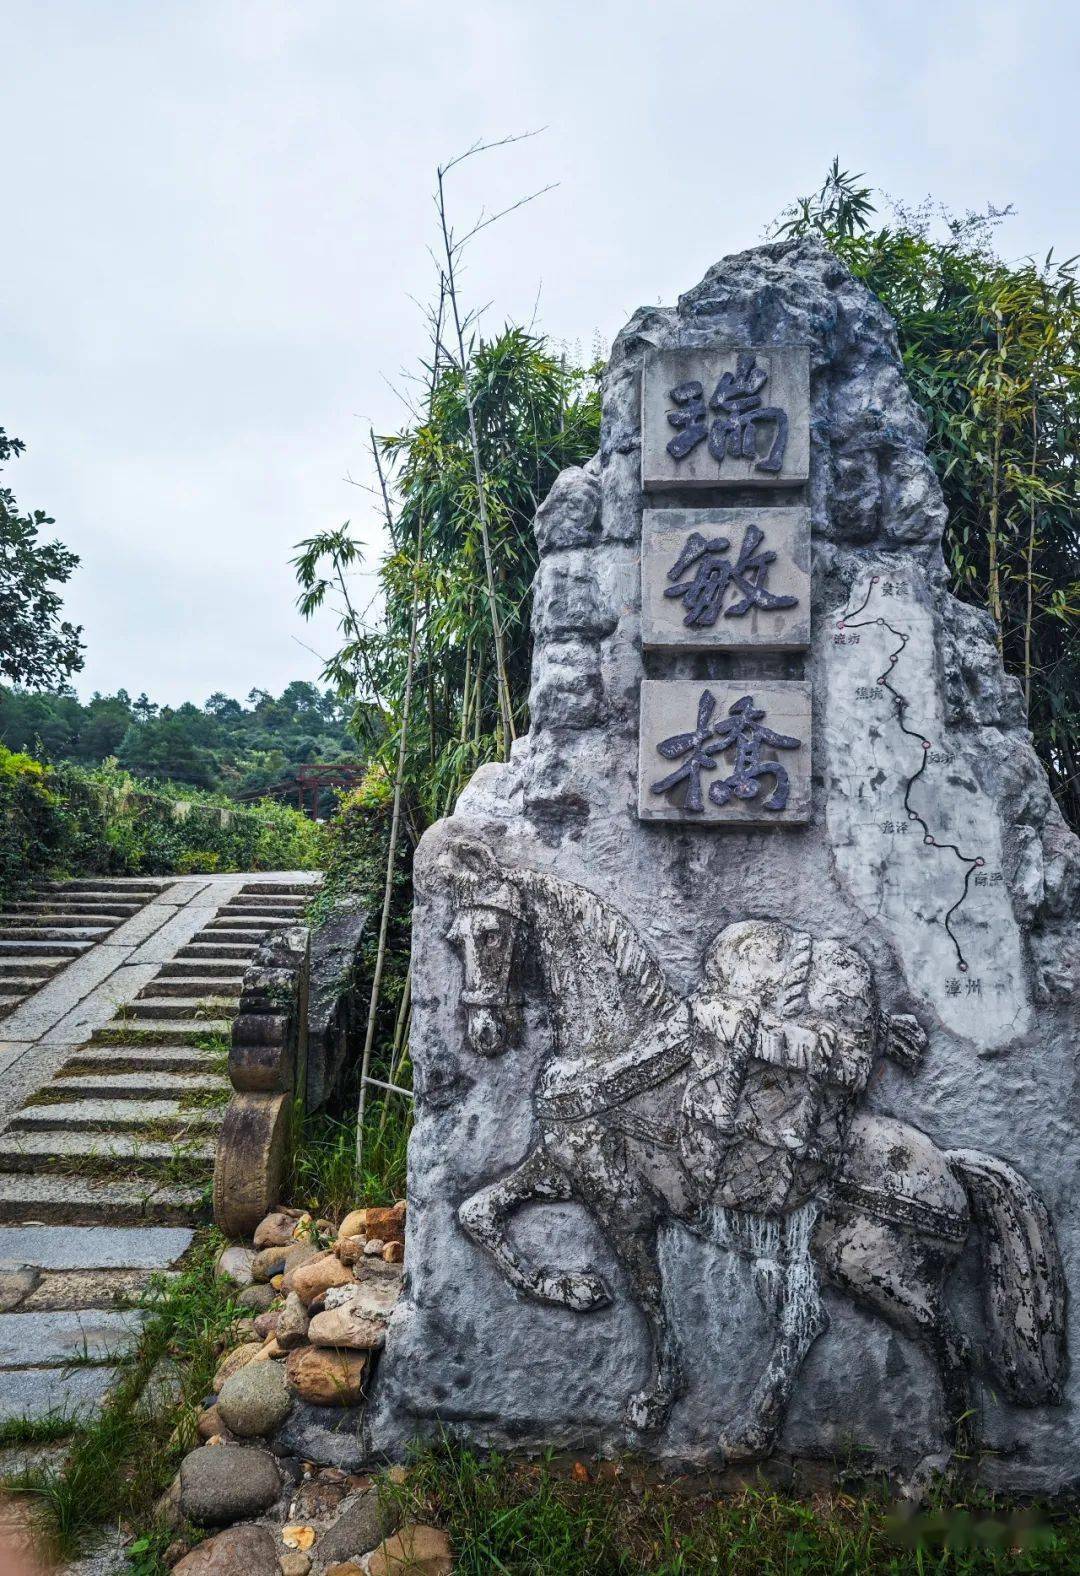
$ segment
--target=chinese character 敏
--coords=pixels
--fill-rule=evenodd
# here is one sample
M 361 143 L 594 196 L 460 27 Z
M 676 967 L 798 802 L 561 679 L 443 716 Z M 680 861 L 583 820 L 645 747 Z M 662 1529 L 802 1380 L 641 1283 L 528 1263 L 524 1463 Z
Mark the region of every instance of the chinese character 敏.
M 765 586 L 769 565 L 775 561 L 777 555 L 769 550 L 760 551 L 765 535 L 756 525 L 747 525 L 737 559 L 732 564 L 726 556 L 730 543 L 723 535 L 708 539 L 695 530 L 687 538 L 674 566 L 668 571 L 667 579 L 677 582 L 694 565 L 694 576 L 664 589 L 665 598 L 681 598 L 686 609 L 683 622 L 686 627 L 710 627 L 716 624 L 728 586 L 734 587 L 739 594 L 724 611 L 724 617 L 743 617 L 753 606 L 769 611 L 797 606 L 797 596 L 772 594 Z
M 756 366 L 754 353 L 740 352 L 735 372 L 724 372 L 706 406 L 703 386 L 698 380 L 689 380 L 668 391 L 677 409 L 668 413 L 667 422 L 678 430 L 665 447 L 674 460 L 681 460 L 707 438 L 709 452 L 719 465 L 727 457 L 754 460 L 756 470 L 774 475 L 781 471 L 788 438 L 788 415 L 780 406 L 765 406 L 760 393 L 768 379 L 768 371 Z M 774 425 L 773 442 L 764 458 L 758 459 L 758 427 Z M 709 410 L 716 413 L 710 423 Z
M 779 762 L 760 760 L 762 745 L 785 750 L 800 749 L 802 741 L 761 726 L 766 712 L 756 707 L 752 695 L 742 697 L 731 706 L 728 717 L 714 725 L 715 697 L 706 688 L 699 698 L 696 731 L 674 735 L 658 743 L 656 748 L 665 759 L 683 762 L 674 772 L 650 786 L 653 794 L 664 794 L 686 781 L 684 809 L 695 814 L 704 811 L 701 771 L 715 771 L 717 763 L 713 757 L 734 747 L 735 759 L 732 774 L 709 785 L 709 801 L 718 806 L 727 805 L 733 797 L 743 800 L 757 799 L 762 787 L 762 777 L 771 776 L 775 786 L 761 808 L 779 812 L 787 806 L 790 778 Z

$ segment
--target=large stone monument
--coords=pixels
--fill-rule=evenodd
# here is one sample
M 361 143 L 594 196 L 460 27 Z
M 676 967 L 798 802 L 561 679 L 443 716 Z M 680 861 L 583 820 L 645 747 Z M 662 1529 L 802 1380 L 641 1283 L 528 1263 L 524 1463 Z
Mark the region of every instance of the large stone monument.
M 416 863 L 413 1048 L 418 1112 L 410 1150 L 408 1278 L 379 1370 L 370 1444 L 391 1453 L 438 1429 L 502 1447 L 565 1446 L 718 1463 L 783 1454 L 859 1460 L 902 1471 L 945 1460 L 959 1444 L 992 1484 L 1050 1490 L 1074 1479 L 1080 1446 L 1074 1288 L 1080 1275 L 1076 1046 L 1078 846 L 1053 802 L 985 616 L 948 594 L 940 546 L 945 509 L 886 311 L 819 243 L 801 239 L 726 258 L 672 309 L 642 309 L 617 339 L 605 381 L 601 453 L 560 477 L 538 515 L 530 732 L 507 763 L 478 771 L 454 814 L 425 835 Z

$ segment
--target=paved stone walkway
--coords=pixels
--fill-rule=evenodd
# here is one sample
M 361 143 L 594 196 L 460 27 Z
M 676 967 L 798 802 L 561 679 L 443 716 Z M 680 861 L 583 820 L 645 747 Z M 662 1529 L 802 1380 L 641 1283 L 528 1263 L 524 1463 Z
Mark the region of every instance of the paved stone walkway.
M 58 968 L 0 1021 L 0 1420 L 62 1413 L 71 1419 L 101 1404 L 121 1359 L 137 1338 L 140 1314 L 133 1306 L 153 1274 L 175 1267 L 189 1247 L 205 1198 L 228 1080 L 219 1047 L 235 1013 L 245 968 L 265 934 L 300 917 L 319 878 L 311 873 L 193 877 L 157 883 L 131 913 Z M 137 888 L 117 880 L 104 900 L 118 906 Z M 21 1456 L 0 1451 L 0 1475 L 18 1465 Z

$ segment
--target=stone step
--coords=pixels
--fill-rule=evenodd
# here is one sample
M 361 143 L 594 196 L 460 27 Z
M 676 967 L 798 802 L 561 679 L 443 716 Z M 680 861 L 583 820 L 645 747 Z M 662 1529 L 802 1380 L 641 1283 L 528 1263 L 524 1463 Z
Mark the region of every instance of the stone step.
M 202 1019 L 188 1017 L 173 1021 L 157 1023 L 152 1021 L 140 1022 L 130 1019 L 116 1020 L 102 1028 L 95 1029 L 90 1038 L 93 1045 L 128 1046 L 182 1044 L 195 1044 L 207 1036 L 228 1034 L 231 1028 L 231 1019 L 218 1017 Z
M 56 900 L 48 901 L 39 899 L 11 901 L 5 906 L 9 910 L 24 913 L 58 913 L 86 915 L 122 915 L 126 917 L 137 912 L 142 904 L 119 899 L 99 898 L 72 898 L 68 897 L 62 903 Z
M 242 903 L 234 901 L 218 909 L 218 917 L 234 917 L 246 919 L 253 919 L 270 923 L 280 922 L 285 923 L 293 919 L 303 911 L 303 905 L 299 905 L 295 908 L 282 908 L 276 905 L 266 905 L 247 902 Z
M 258 947 L 252 943 L 241 944 L 233 942 L 205 942 L 199 941 L 189 943 L 177 950 L 175 961 L 193 961 L 206 959 L 217 960 L 248 961 L 255 956 Z
M 61 1367 L 74 1361 L 98 1363 L 130 1354 L 147 1314 L 142 1310 L 123 1311 L 84 1309 L 0 1314 L 0 1371 L 29 1367 L 54 1366 Z
M 216 939 L 224 932 L 234 933 L 241 940 L 265 936 L 277 927 L 261 919 L 234 918 L 223 916 L 210 921 L 199 934 L 204 936 L 212 933 Z
M 257 892 L 242 892 L 234 897 L 230 897 L 224 908 L 246 908 L 250 914 L 302 914 L 311 898 L 301 897 L 265 897 Z
M 201 999 L 224 998 L 235 1008 L 243 983 L 243 975 L 234 971 L 219 976 L 199 974 L 163 977 L 160 973 L 146 988 L 147 992 L 153 992 L 154 997 L 171 997 Z M 3 969 L 0 965 L 0 982 L 3 978 Z
M 0 936 L 7 941 L 97 941 L 114 929 L 114 925 L 26 925 L 21 922 L 6 922 L 0 916 Z
M 203 1000 L 197 992 L 187 992 L 184 997 L 173 999 L 157 995 L 149 996 L 139 995 L 130 1005 L 129 1011 L 122 1021 L 125 1025 L 167 1020 L 200 1019 L 200 1009 L 204 1009 L 208 1016 L 212 1010 L 218 1016 L 228 1013 L 234 1013 L 238 1004 L 238 996 L 227 997 L 222 991 Z M 156 980 L 148 989 L 158 989 Z
M 33 1105 L 22 1108 L 10 1119 L 9 1128 L 13 1131 L 40 1132 L 93 1128 L 104 1132 L 131 1131 L 162 1126 L 190 1130 L 218 1128 L 223 1119 L 224 1107 L 187 1107 L 178 1099 L 81 1098 L 61 1104 Z
M 31 993 L 29 987 L 16 994 L 0 994 L 0 1016 L 4 1015 L 20 1003 L 27 995 Z
M 192 980 L 217 980 L 226 979 L 242 982 L 244 974 L 244 960 L 186 959 L 178 958 L 162 965 L 156 978 L 156 982 Z
M 272 895 L 277 896 L 286 895 L 293 896 L 314 897 L 321 884 L 321 873 L 316 873 L 316 879 L 309 882 L 290 881 L 276 881 L 250 882 L 241 889 L 240 896 Z
M 178 1142 L 148 1138 L 123 1132 L 104 1132 L 91 1129 L 83 1131 L 5 1131 L 0 1134 L 0 1173 L 89 1174 L 93 1176 L 118 1174 L 130 1178 L 136 1175 L 154 1174 L 171 1165 L 182 1165 L 186 1182 L 192 1180 L 192 1173 L 201 1176 L 212 1167 L 216 1144 L 211 1139 L 191 1137 Z
M 230 1087 L 221 1074 L 206 1068 L 205 1061 L 197 1066 L 183 1064 L 174 1060 L 161 1066 L 117 1066 L 107 1063 L 96 1066 L 80 1055 L 77 1068 L 69 1074 L 65 1069 L 47 1087 L 79 1099 L 98 1100 L 114 1100 L 127 1099 L 140 1101 L 173 1095 L 177 1098 L 216 1095 Z
M 0 980 L 24 976 L 29 976 L 39 979 L 47 979 L 61 964 L 61 958 L 31 955 L 30 956 L 13 958 L 0 957 Z
M 30 957 L 36 960 L 45 955 L 65 960 L 82 955 L 92 944 L 90 941 L 61 941 L 38 938 L 32 939 L 9 939 L 0 934 L 0 957 Z
M 39 889 L 46 892 L 121 893 L 151 898 L 176 881 L 176 877 L 95 877 L 70 878 L 66 880 L 46 883 Z
M 215 1074 L 220 1078 L 224 1077 L 220 1059 L 207 1051 L 185 1045 L 169 1044 L 142 1046 L 85 1046 L 75 1051 L 57 1074 L 57 1078 L 66 1078 L 69 1072 L 85 1070 L 96 1072 L 100 1070 L 150 1072 L 154 1070 Z
M 136 1223 L 185 1224 L 198 1215 L 204 1193 L 198 1188 L 173 1186 L 159 1179 L 111 1179 L 104 1181 L 76 1176 L 51 1176 L 21 1173 L 0 1173 L 0 1221 L 30 1220 L 71 1224 Z

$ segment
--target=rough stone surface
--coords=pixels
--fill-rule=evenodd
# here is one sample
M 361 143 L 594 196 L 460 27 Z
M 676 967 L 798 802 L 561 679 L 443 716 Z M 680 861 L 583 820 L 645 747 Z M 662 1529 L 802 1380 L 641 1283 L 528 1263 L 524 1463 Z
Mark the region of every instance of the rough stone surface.
M 36 1265 L 18 1264 L 8 1261 L 0 1261 L 0 1313 L 8 1312 L 18 1307 L 36 1288 L 41 1278 L 41 1271 Z
M 259 1314 L 266 1313 L 276 1299 L 276 1292 L 270 1285 L 261 1283 L 245 1287 L 236 1298 L 238 1304 Z
M 263 1219 L 255 1229 L 253 1237 L 253 1246 L 260 1251 L 267 1248 L 291 1246 L 293 1242 L 293 1232 L 297 1218 L 294 1214 L 281 1211 L 275 1211 Z
M 358 1560 L 371 1551 L 380 1541 L 393 1531 L 396 1524 L 391 1511 L 380 1507 L 378 1491 L 373 1487 L 360 1493 L 353 1499 L 344 1505 L 333 1525 L 319 1538 L 318 1551 L 321 1561 L 326 1565 L 336 1561 Z
M 339 1240 L 366 1235 L 366 1229 L 367 1209 L 360 1209 L 349 1212 L 339 1224 L 337 1235 Z
M 642 308 L 617 340 L 605 378 L 600 455 L 560 477 L 540 510 L 530 730 L 507 763 L 480 768 L 449 819 L 428 831 L 416 856 L 412 1050 L 418 1099 L 409 1159 L 408 1280 L 379 1363 L 370 1444 L 400 1458 L 414 1436 L 446 1428 L 482 1444 L 636 1450 L 665 1459 L 710 1461 L 768 1454 L 851 1455 L 899 1469 L 941 1456 L 966 1394 L 987 1484 L 1051 1491 L 1073 1480 L 1080 1436 L 1080 1213 L 1075 1209 L 1080 860 L 1032 750 L 1017 686 L 1003 675 L 985 617 L 950 597 L 940 548 L 945 506 L 887 313 L 815 239 L 772 244 L 723 260 L 673 308 Z M 723 496 L 733 506 L 806 506 L 812 530 L 811 646 L 807 654 L 641 652 L 640 557 L 642 508 L 716 506 L 713 495 L 641 491 L 641 370 L 647 353 L 721 346 L 809 347 L 809 474 L 804 487 Z M 808 682 L 813 690 L 810 821 L 789 829 L 640 823 L 636 810 L 641 680 Z M 728 1128 L 720 1108 L 736 1051 L 757 1068 L 775 1057 L 759 1186 L 774 1189 L 781 1128 L 790 1136 L 795 1206 L 780 1216 L 717 1204 L 707 1189 L 737 1150 L 744 1177 L 751 1166 L 737 1090 Z M 795 964 L 829 943 L 857 957 L 862 1004 L 883 1016 L 854 1033 L 858 997 L 836 983 L 836 1000 L 800 1018 Z M 767 927 L 740 996 L 707 960 L 720 934 L 749 920 Z M 835 1134 L 815 1158 L 813 1135 L 823 1108 Z M 658 1329 L 668 1343 L 660 1370 L 652 1365 Z M 631 1094 L 644 1055 L 653 1077 Z
M 339 1346 L 368 1351 L 382 1346 L 389 1317 L 398 1299 L 401 1283 L 380 1278 L 329 1291 L 327 1310 L 315 1315 L 309 1323 L 308 1338 L 313 1345 L 331 1347 Z
M 216 1271 L 218 1275 L 231 1281 L 238 1286 L 245 1287 L 251 1284 L 253 1279 L 252 1265 L 255 1256 L 253 1250 L 243 1245 L 234 1244 L 223 1249 L 217 1260 Z
M 306 1342 L 309 1319 L 308 1313 L 303 1301 L 295 1291 L 288 1295 L 284 1306 L 277 1318 L 274 1333 L 281 1348 L 287 1351 L 301 1346 Z
M 278 1576 L 281 1571 L 275 1540 L 265 1527 L 247 1524 L 229 1528 L 203 1543 L 182 1558 L 172 1569 L 182 1576 Z
M 230 1376 L 238 1372 L 253 1360 L 262 1349 L 263 1341 L 248 1341 L 237 1346 L 228 1352 L 216 1370 L 214 1377 L 214 1391 L 219 1391 Z
M 262 1437 L 271 1433 L 281 1424 L 287 1414 L 291 1400 L 281 1363 L 272 1361 L 253 1361 L 226 1379 L 219 1392 L 217 1408 L 227 1427 L 238 1436 L 244 1438 Z
M 286 1363 L 286 1374 L 289 1383 L 304 1401 L 323 1406 L 355 1406 L 363 1397 L 363 1385 L 367 1364 L 366 1354 L 308 1346 L 291 1351 Z
M 297 1398 L 284 1424 L 274 1438 L 275 1451 L 326 1464 L 348 1472 L 357 1471 L 368 1459 L 360 1437 L 366 1408 L 311 1405 Z
M 281 1487 L 281 1475 L 274 1457 L 261 1450 L 240 1445 L 222 1444 L 202 1447 L 187 1455 L 181 1466 L 181 1503 L 184 1514 L 199 1525 L 227 1525 L 244 1518 L 259 1515 L 277 1500 Z
M 296 1269 L 291 1275 L 292 1291 L 305 1305 L 326 1294 L 329 1288 L 351 1284 L 352 1279 L 351 1271 L 331 1252 Z
M 409 1524 L 387 1539 L 374 1550 L 367 1563 L 368 1576 L 433 1576 L 450 1576 L 453 1566 L 449 1539 L 440 1529 L 421 1524 Z

